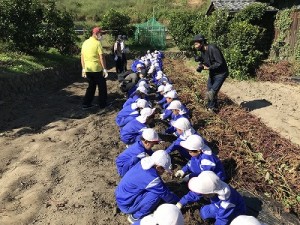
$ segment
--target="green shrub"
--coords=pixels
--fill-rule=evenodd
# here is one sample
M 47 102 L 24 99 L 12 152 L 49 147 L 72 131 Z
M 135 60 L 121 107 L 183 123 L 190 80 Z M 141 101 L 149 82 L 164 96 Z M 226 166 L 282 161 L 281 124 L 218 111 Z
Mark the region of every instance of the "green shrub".
M 76 39 L 77 37 L 75 33 L 75 28 L 72 16 L 67 12 L 63 11 L 59 11 L 56 7 L 55 2 L 50 1 L 44 5 L 43 12 L 43 20 L 39 28 L 38 35 L 40 38 L 40 46 L 44 47 L 46 51 L 47 50 L 52 47 L 57 49 L 62 54 L 69 54 L 73 53 L 77 51 L 75 46 Z
M 0 9 L 1 13 L 0 18 L 0 38 L 4 41 L 9 42 L 13 42 L 17 50 L 28 52 L 36 50 L 38 46 L 36 44 L 38 41 L 37 31 L 43 16 L 41 4 L 35 0 L 25 0 L 21 1 L 15 0 L 2 0 L 0 3 Z
M 14 46 L 16 51 L 22 51 L 28 53 L 34 52 L 41 48 L 48 49 L 51 47 L 57 48 L 61 53 L 66 54 L 71 53 L 74 49 L 76 37 L 73 20 L 69 13 L 56 10 L 55 2 L 50 0 L 47 4 L 42 4 L 37 0 L 25 0 L 21 1 L 17 0 L 2 0 L 0 3 L 0 40 L 10 43 Z
M 181 50 L 191 50 L 191 43 L 190 43 L 194 35 L 193 30 L 194 25 L 197 20 L 197 14 L 190 12 L 182 12 L 178 13 L 173 13 L 169 18 L 170 22 L 168 26 L 168 30 L 176 44 L 179 48 Z
M 259 64 L 263 53 L 256 49 L 257 43 L 261 41 L 264 32 L 260 27 L 253 25 L 245 21 L 242 22 L 232 22 L 229 27 L 229 32 L 227 36 L 229 45 L 224 54 L 227 60 L 230 71 L 230 75 L 235 78 L 244 79 L 252 75 L 253 76 L 255 70 Z
M 274 55 L 276 59 L 281 58 L 285 59 L 289 57 L 291 55 L 291 50 L 289 45 L 286 41 L 285 43 L 287 37 L 289 33 L 290 27 L 292 23 L 292 21 L 291 14 L 293 9 L 287 9 L 285 10 L 279 11 L 276 16 L 275 25 L 276 30 L 279 32 L 277 38 L 273 43 L 271 49 L 272 54 Z
M 267 8 L 267 5 L 263 3 L 254 3 L 248 6 L 244 9 L 236 13 L 233 20 L 236 22 L 246 21 L 247 22 L 254 25 L 260 25 L 262 21 L 264 15 Z
M 113 35 L 123 34 L 127 34 L 128 30 L 128 26 L 130 22 L 130 17 L 124 14 L 113 9 L 111 9 L 102 17 L 101 21 L 103 30 L 104 29 L 111 30 Z
M 206 37 L 209 43 L 213 43 L 217 45 L 221 49 L 223 49 L 227 47 L 227 36 L 226 38 L 228 31 L 228 12 L 225 10 L 217 10 L 219 11 L 214 11 L 212 15 L 208 17 L 203 14 L 199 14 L 197 17 L 197 20 L 194 25 L 193 31 L 196 35 L 200 33 Z

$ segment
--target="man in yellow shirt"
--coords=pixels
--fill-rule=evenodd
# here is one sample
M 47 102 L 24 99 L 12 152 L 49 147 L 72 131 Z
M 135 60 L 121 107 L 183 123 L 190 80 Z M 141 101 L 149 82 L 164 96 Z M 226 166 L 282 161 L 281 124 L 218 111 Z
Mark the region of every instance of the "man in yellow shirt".
M 87 109 L 93 107 L 92 102 L 95 94 L 96 88 L 98 85 L 99 97 L 99 107 L 104 109 L 107 105 L 107 90 L 106 79 L 108 75 L 106 68 L 106 63 L 104 55 L 102 46 L 99 40 L 101 39 L 103 32 L 99 27 L 95 27 L 92 31 L 92 35 L 89 39 L 85 40 L 82 46 L 81 53 L 81 57 L 82 73 L 83 77 L 86 77 L 88 81 L 88 87 L 85 94 L 83 101 L 83 109 Z

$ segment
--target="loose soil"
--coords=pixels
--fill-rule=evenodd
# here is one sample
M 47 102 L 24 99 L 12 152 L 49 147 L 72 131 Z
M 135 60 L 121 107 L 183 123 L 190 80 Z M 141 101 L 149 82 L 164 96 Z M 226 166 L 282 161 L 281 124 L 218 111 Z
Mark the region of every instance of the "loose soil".
M 125 99 L 119 89 L 115 74 L 111 70 L 108 81 L 109 99 L 114 101 L 113 105 L 104 111 L 97 108 L 85 111 L 79 108 L 87 85 L 84 80 L 77 81 L 60 90 L 45 90 L 11 100 L 2 102 L 0 106 L 0 143 L 1 149 L 0 156 L 0 224 L 41 224 L 128 224 L 126 217 L 117 209 L 114 198 L 114 190 L 119 181 L 114 162 L 116 156 L 125 149 L 125 145 L 120 142 L 118 128 L 114 122 L 116 114 L 121 108 Z M 235 117 L 239 113 L 234 107 L 240 108 L 224 97 L 222 101 L 225 105 L 219 116 L 206 112 L 203 106 L 202 91 L 190 93 L 195 84 L 203 85 L 199 80 L 194 82 L 181 76 L 176 76 L 181 80 L 176 80 L 175 74 L 193 74 L 184 67 L 182 62 L 172 61 L 166 61 L 166 73 L 171 75 L 183 100 L 193 112 L 193 123 L 200 133 L 210 141 L 210 146 L 218 152 L 232 178 L 231 184 L 244 192 L 251 213 L 266 221 L 272 221 L 272 224 L 299 224 L 293 215 L 285 213 L 284 208 L 277 201 L 272 203 L 275 207 L 269 207 L 270 200 L 259 197 L 265 190 L 260 172 L 254 171 L 260 166 L 265 167 L 269 160 L 264 158 L 265 163 L 261 160 L 249 159 L 254 156 L 244 147 L 253 144 L 245 135 L 246 131 L 238 133 L 222 120 L 230 121 L 231 114 Z M 199 224 L 201 220 L 198 215 L 199 203 L 195 203 L 183 209 L 186 224 Z M 176 193 L 181 196 L 187 192 L 186 184 L 182 184 L 170 177 L 164 177 L 171 189 Z M 175 171 L 185 163 L 175 154 L 172 155 Z M 288 188 L 294 188 L 294 192 L 299 193 L 299 180 L 287 182 Z M 164 127 L 163 123 L 157 123 L 156 128 L 161 131 Z M 246 115 L 250 115 L 247 111 L 242 111 Z M 256 181 L 258 187 L 252 187 Z M 242 142 L 241 137 L 249 142 Z M 293 162 L 300 159 L 295 157 Z M 241 160 L 244 156 L 248 160 Z M 298 208 L 293 204 L 293 209 Z M 262 110 L 269 107 L 261 107 Z M 270 195 L 274 194 L 271 190 Z

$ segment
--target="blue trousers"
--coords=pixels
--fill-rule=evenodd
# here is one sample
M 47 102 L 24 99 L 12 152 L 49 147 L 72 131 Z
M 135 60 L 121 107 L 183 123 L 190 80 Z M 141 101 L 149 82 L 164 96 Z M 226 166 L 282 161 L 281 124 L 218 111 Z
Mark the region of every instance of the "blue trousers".
M 217 96 L 220 89 L 224 82 L 227 77 L 227 74 L 223 74 L 219 75 L 210 76 L 212 75 L 210 75 L 207 82 L 207 90 L 209 91 L 213 91 L 214 95 L 212 100 L 209 100 L 207 104 L 207 108 L 210 108 L 215 109 L 218 107 L 217 102 Z
M 204 205 L 200 210 L 200 215 L 203 220 L 210 219 L 217 219 L 215 223 L 213 224 L 218 225 L 227 225 L 236 217 L 240 215 L 242 215 L 246 213 L 246 210 L 242 208 L 234 210 L 229 214 L 227 218 L 219 219 L 216 218 L 219 210 L 221 210 L 215 206 L 215 204 Z
M 201 218 L 205 220 L 208 219 L 212 218 L 216 218 L 216 216 L 218 209 L 214 204 L 211 204 L 203 206 L 200 210 L 200 214 Z
M 158 206 L 161 199 L 158 195 L 151 192 L 146 192 L 137 197 L 133 204 L 128 207 L 119 207 L 122 212 L 128 214 L 132 214 L 134 218 L 139 219 L 147 215 L 152 213 Z

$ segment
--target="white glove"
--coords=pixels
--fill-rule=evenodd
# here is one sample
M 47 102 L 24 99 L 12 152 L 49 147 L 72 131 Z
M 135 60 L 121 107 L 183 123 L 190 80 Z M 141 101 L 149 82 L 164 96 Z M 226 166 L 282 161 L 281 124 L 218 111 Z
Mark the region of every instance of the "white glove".
M 159 118 L 163 120 L 164 114 L 160 114 L 159 117 Z
M 183 177 L 182 182 L 188 182 L 189 180 L 189 175 L 187 175 Z
M 177 177 L 182 178 L 184 175 L 184 171 L 180 170 L 179 170 L 175 173 L 175 177 Z
M 129 53 L 130 51 L 130 50 L 127 46 L 125 49 L 125 53 Z
M 86 74 L 85 69 L 82 69 L 82 77 L 85 78 L 86 78 Z
M 116 55 L 115 54 L 114 61 L 117 61 L 118 60 L 118 56 Z
M 183 207 L 181 203 L 179 201 L 177 204 L 176 202 L 176 206 L 179 210 L 180 209 Z
M 106 69 L 103 69 L 103 74 L 104 78 L 107 78 L 108 77 L 108 73 Z

